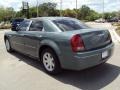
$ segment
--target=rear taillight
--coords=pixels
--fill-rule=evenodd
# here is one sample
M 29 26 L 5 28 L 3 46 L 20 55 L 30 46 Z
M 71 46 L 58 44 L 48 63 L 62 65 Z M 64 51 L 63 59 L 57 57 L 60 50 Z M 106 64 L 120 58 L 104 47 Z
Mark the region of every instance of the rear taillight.
M 85 48 L 84 43 L 81 37 L 79 36 L 81 35 L 74 35 L 71 39 L 71 45 L 72 49 L 74 52 L 83 51 Z

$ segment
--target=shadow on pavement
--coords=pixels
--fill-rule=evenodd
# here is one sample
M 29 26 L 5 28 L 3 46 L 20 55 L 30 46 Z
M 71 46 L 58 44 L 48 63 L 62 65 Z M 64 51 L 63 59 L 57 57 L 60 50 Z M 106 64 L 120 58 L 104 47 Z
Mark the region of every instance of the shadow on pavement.
M 109 84 L 119 76 L 120 72 L 120 67 L 110 64 L 106 63 L 101 65 L 100 65 L 96 67 L 80 71 L 75 71 L 65 70 L 60 74 L 56 76 L 50 76 L 61 82 L 65 84 L 68 84 L 74 86 L 72 87 L 76 87 L 80 89 L 87 90 L 97 90 L 102 88 L 108 85 Z M 16 53 L 12 53 L 12 55 L 16 56 L 19 60 L 20 61 L 22 61 L 42 71 L 44 71 L 42 67 L 42 63 L 40 66 L 40 62 L 36 60 L 32 59 L 28 57 L 15 52 Z

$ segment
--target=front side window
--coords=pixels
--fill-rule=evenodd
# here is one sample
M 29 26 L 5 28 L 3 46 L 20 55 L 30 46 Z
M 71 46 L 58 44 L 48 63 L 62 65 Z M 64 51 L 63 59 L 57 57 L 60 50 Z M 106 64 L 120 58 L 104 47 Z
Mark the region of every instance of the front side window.
M 43 29 L 43 25 L 42 21 L 33 21 L 30 27 L 29 31 L 42 31 Z
M 53 20 L 53 22 L 60 30 L 65 31 L 70 31 L 74 30 L 85 29 L 89 27 L 78 20 L 74 19 L 55 19 L 57 20 Z
M 26 20 L 22 22 L 21 22 L 19 26 L 19 31 L 26 31 L 30 23 L 30 21 L 26 21 Z

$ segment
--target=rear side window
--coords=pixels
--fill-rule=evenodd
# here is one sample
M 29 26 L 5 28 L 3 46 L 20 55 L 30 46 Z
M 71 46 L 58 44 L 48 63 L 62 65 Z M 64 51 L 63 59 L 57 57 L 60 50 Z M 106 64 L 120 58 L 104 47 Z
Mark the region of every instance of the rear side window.
M 55 29 L 52 23 L 48 21 L 44 21 L 43 24 L 44 27 L 44 31 L 49 32 L 55 32 L 56 31 L 56 27 Z
M 22 31 L 26 31 L 30 23 L 30 21 L 26 21 L 26 20 L 22 22 L 21 22 L 19 26 L 19 30 Z
M 43 29 L 43 22 L 41 21 L 33 21 L 30 27 L 29 31 L 42 31 Z

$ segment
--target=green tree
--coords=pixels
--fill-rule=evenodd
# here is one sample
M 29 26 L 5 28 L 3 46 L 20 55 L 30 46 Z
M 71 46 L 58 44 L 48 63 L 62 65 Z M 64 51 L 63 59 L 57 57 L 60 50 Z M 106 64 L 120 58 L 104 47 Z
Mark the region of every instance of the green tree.
M 8 8 L 0 7 L 0 21 L 10 21 L 13 17 L 14 19 L 15 13 L 15 12 L 13 8 L 11 7 Z
M 90 10 L 89 16 L 88 14 L 85 19 L 89 21 L 93 21 L 101 17 L 100 16 L 97 12 L 93 11 L 95 10 Z
M 29 10 L 30 17 L 36 17 L 37 15 L 36 7 L 31 7 Z
M 63 16 L 70 17 L 76 17 L 76 13 L 75 10 L 74 10 L 67 9 L 63 11 Z
M 91 15 L 90 14 L 90 8 L 85 5 L 83 5 L 80 9 L 79 18 L 83 20 L 89 18 L 87 16 Z
M 56 3 L 52 3 L 48 2 L 49 3 L 44 3 L 40 5 L 39 6 L 39 11 L 40 15 L 38 16 L 57 16 L 55 15 L 59 13 L 56 12 L 56 6 L 57 4 Z
M 88 6 L 84 5 L 78 10 L 77 9 L 78 14 L 78 18 L 82 20 L 93 21 L 99 18 L 100 18 L 100 14 L 89 8 Z

